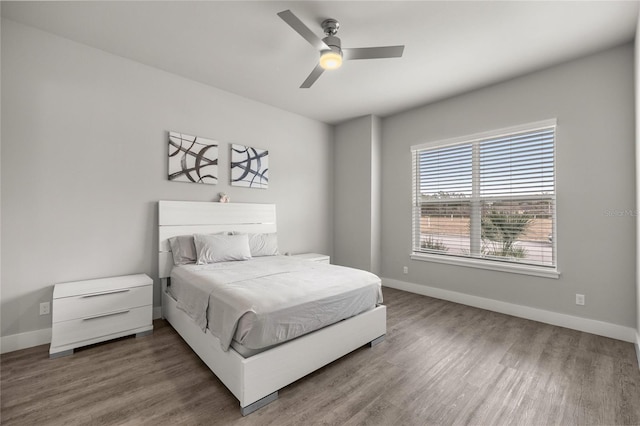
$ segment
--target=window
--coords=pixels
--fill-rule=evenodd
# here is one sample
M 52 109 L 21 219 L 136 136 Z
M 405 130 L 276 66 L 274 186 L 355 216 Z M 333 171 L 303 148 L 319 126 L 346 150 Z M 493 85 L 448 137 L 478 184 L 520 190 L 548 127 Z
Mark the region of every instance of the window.
M 556 276 L 555 203 L 555 119 L 474 136 L 412 147 L 413 185 L 413 258 L 445 261 L 449 263 L 471 263 L 492 269 L 529 271 L 541 275 Z

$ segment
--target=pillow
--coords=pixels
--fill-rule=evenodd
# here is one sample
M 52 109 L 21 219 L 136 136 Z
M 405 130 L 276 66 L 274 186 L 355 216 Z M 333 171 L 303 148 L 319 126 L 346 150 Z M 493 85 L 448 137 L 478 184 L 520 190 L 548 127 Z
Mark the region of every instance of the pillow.
M 183 235 L 169 238 L 169 242 L 171 249 L 175 266 L 176 265 L 181 265 L 195 263 L 197 259 L 196 250 L 194 243 L 194 239 L 192 235 Z
M 252 256 L 253 257 L 270 256 L 279 255 L 278 248 L 277 233 L 267 233 L 265 234 L 248 234 L 250 251 Z
M 247 235 L 214 235 L 194 234 L 194 240 L 197 256 L 197 264 L 203 264 L 236 260 L 247 260 L 251 258 L 251 252 L 249 246 Z
M 197 254 L 194 242 L 194 235 L 183 235 L 169 238 L 169 242 L 175 266 L 176 265 L 192 264 L 197 262 Z M 227 232 L 220 232 L 212 235 L 227 235 Z

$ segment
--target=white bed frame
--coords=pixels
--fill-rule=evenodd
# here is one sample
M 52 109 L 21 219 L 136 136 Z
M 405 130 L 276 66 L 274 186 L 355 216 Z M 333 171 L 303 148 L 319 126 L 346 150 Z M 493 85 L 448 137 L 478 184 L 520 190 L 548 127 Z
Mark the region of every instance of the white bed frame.
M 283 344 L 248 358 L 243 357 L 231 348 L 226 352 L 222 350 L 219 340 L 208 331 L 204 333 L 184 311 L 177 309 L 177 303 L 166 291 L 167 281 L 174 263 L 167 240 L 173 236 L 199 233 L 209 233 L 225 231 L 236 231 L 261 233 L 276 232 L 276 208 L 274 204 L 256 204 L 168 201 L 159 201 L 159 276 L 162 280 L 162 306 L 163 316 L 240 402 L 242 416 L 246 415 L 277 399 L 279 389 L 366 344 L 373 346 L 383 340 L 386 333 L 386 308 L 383 304 L 374 309 Z

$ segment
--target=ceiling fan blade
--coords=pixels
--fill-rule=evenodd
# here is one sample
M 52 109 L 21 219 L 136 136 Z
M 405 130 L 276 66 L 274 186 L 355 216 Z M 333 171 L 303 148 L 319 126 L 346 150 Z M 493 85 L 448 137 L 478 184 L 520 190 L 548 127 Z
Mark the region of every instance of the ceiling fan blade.
M 319 51 L 324 50 L 330 50 L 329 46 L 324 42 L 317 36 L 295 15 L 289 10 L 285 10 L 276 14 L 282 19 L 307 41 Z
M 393 58 L 402 56 L 404 48 L 403 44 L 398 46 L 385 46 L 361 48 L 342 48 L 343 55 L 343 59 L 347 60 L 364 59 Z
M 324 69 L 318 64 L 313 70 L 307 78 L 302 84 L 299 88 L 310 88 L 314 83 L 320 76 L 324 71 Z

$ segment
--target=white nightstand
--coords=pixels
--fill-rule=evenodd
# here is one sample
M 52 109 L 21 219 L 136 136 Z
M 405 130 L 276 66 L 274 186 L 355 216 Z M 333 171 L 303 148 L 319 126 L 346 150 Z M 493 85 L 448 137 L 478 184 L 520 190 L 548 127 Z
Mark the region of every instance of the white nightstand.
M 132 275 L 56 284 L 53 292 L 52 315 L 52 336 L 50 350 L 50 359 L 71 354 L 75 348 L 133 334 L 137 337 L 153 333 L 152 316 L 153 280 L 145 274 Z
M 321 263 L 330 263 L 330 256 L 322 254 L 314 253 L 304 253 L 300 254 L 296 254 L 291 256 L 296 258 L 313 261 Z

